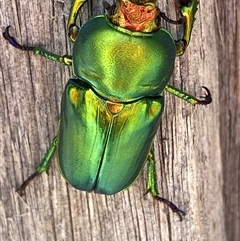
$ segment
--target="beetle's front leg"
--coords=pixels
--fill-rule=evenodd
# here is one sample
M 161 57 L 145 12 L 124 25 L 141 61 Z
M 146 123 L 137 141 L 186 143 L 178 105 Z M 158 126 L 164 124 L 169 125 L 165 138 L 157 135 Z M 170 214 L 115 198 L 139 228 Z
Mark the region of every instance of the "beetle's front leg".
M 190 41 L 193 24 L 195 20 L 195 15 L 197 11 L 198 0 L 178 0 L 176 3 L 177 7 L 180 11 L 183 18 L 184 31 L 182 39 L 175 41 L 176 45 L 176 55 L 179 56 L 183 55 L 185 51 L 185 50 L 188 45 Z
M 211 103 L 212 101 L 211 93 L 207 87 L 203 86 L 202 87 L 206 92 L 205 96 L 200 96 L 200 99 L 197 98 L 176 88 L 168 84 L 167 84 L 165 88 L 165 90 L 174 95 L 186 101 L 191 104 L 196 105 L 194 104 L 206 105 Z
M 175 204 L 164 198 L 159 196 L 159 194 L 157 188 L 157 183 L 155 163 L 154 153 L 152 149 L 149 151 L 148 158 L 148 177 L 147 188 L 147 192 L 150 192 L 154 198 L 158 201 L 165 203 L 173 212 L 177 213 L 180 219 L 181 222 L 182 220 L 182 216 L 186 215 L 185 214 L 185 212 L 179 209 Z
M 72 57 L 67 55 L 62 55 L 64 56 L 58 55 L 57 55 L 39 47 L 32 47 L 21 45 L 16 41 L 14 37 L 9 34 L 9 30 L 10 26 L 8 26 L 5 30 L 3 34 L 3 37 L 14 47 L 21 50 L 26 51 L 30 51 L 37 55 L 43 56 L 44 57 L 50 60 L 57 62 L 59 62 L 66 65 L 72 65 Z
M 42 160 L 41 164 L 36 168 L 36 172 L 34 173 L 30 176 L 22 183 L 20 187 L 15 190 L 22 196 L 24 193 L 25 188 L 26 188 L 31 181 L 37 176 L 43 172 L 48 170 L 51 160 L 53 154 L 56 149 L 58 141 L 57 137 L 56 136 L 53 140 L 53 141 L 47 151 L 47 152 Z
M 69 39 L 73 42 L 75 42 L 79 29 L 79 28 L 76 24 L 76 19 L 78 15 L 78 13 L 81 7 L 87 0 L 73 0 L 72 3 L 70 13 L 69 15 L 67 27 L 68 31 L 68 35 Z

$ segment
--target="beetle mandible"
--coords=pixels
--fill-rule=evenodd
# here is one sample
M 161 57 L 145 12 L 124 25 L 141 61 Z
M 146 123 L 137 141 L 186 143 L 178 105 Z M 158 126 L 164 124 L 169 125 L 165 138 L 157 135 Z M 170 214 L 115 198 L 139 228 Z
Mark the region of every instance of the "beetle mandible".
M 180 0 L 175 4 L 180 11 L 181 17 L 178 21 L 171 20 L 157 7 L 154 0 L 118 0 L 112 8 L 105 2 L 108 13 L 93 17 L 80 28 L 76 24 L 76 19 L 80 9 L 87 0 L 73 0 L 67 26 L 69 38 L 74 44 L 72 55 L 60 56 L 38 47 L 21 46 L 9 33 L 9 25 L 2 35 L 16 48 L 30 52 L 72 67 L 75 78 L 68 81 L 62 98 L 59 130 L 37 170 L 17 190 L 21 195 L 32 179 L 49 168 L 53 153 L 57 148 L 58 158 L 58 166 L 63 177 L 75 188 L 86 191 L 109 195 L 117 193 L 127 188 L 135 181 L 147 161 L 148 163 L 148 174 L 147 191 L 151 193 L 155 199 L 166 204 L 182 218 L 185 213 L 167 199 L 160 197 L 156 186 L 155 163 L 152 143 L 159 124 L 164 105 L 164 98 L 162 94 L 164 90 L 185 100 L 191 104 L 197 104 L 206 105 L 212 102 L 210 91 L 205 87 L 206 95 L 198 99 L 168 84 L 174 69 L 175 57 L 183 54 L 189 43 L 197 9 L 198 0 Z M 178 40 L 174 40 L 171 34 L 159 25 L 159 16 L 171 23 L 183 25 L 183 37 Z

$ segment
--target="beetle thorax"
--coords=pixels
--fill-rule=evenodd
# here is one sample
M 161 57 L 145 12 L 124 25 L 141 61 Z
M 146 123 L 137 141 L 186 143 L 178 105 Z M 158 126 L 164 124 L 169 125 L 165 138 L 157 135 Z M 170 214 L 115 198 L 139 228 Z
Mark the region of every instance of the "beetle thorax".
M 119 0 L 117 3 L 117 9 L 115 14 L 111 16 L 110 17 L 111 21 L 115 24 L 121 27 L 128 29 L 132 31 L 145 32 L 152 32 L 158 29 L 158 27 L 156 24 L 156 19 L 159 13 L 159 9 L 155 6 L 155 4 L 150 2 L 143 5 L 141 5 L 133 3 L 129 0 Z

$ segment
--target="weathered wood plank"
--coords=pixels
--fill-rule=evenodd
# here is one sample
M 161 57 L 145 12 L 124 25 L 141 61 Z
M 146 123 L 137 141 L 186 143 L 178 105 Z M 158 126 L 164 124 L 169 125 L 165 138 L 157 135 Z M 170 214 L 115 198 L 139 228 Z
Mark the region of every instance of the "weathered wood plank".
M 25 197 L 21 197 L 15 192 L 15 188 L 34 171 L 46 151 L 49 144 L 57 132 L 60 101 L 65 84 L 72 75 L 71 69 L 32 54 L 16 50 L 0 37 L 1 60 L 0 95 L 1 107 L 0 116 L 0 240 L 110 240 L 156 240 L 169 241 L 224 240 L 239 241 L 239 186 L 240 132 L 239 42 L 239 15 L 237 15 L 237 1 L 211 1 L 201 0 L 192 39 L 186 54 L 177 60 L 171 84 L 195 95 L 201 95 L 201 85 L 205 85 L 212 91 L 213 103 L 208 106 L 192 106 L 166 93 L 166 106 L 161 126 L 155 140 L 155 150 L 157 161 L 158 184 L 161 195 L 171 200 L 188 213 L 181 223 L 179 218 L 161 204 L 153 200 L 150 195 L 145 195 L 145 172 L 133 186 L 128 190 L 113 196 L 96 195 L 78 191 L 67 185 L 57 169 L 55 157 L 48 174 L 44 173 L 28 186 Z M 66 23 L 71 1 L 40 1 L 0 0 L 1 25 L 3 30 L 5 26 L 12 25 L 11 32 L 21 43 L 29 45 L 39 45 L 53 52 L 60 54 L 71 53 L 72 45 L 67 42 Z M 85 5 L 81 22 L 103 11 L 102 1 L 98 0 Z M 160 8 L 170 16 L 175 19 L 174 0 L 158 1 Z M 178 27 L 166 25 L 176 37 L 181 33 Z

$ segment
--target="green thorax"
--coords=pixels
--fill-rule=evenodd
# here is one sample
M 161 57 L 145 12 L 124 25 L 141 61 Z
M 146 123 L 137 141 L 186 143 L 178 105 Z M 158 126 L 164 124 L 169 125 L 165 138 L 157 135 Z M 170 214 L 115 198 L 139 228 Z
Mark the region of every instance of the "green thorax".
M 87 82 L 102 96 L 113 101 L 131 101 L 146 96 L 152 96 L 157 94 L 161 94 L 169 80 L 173 70 L 176 50 L 174 41 L 172 37 L 165 29 L 161 28 L 155 32 L 149 33 L 134 32 L 111 24 L 106 16 L 101 15 L 92 19 L 83 26 L 80 30 L 74 45 L 73 54 L 73 64 L 74 74 L 79 78 Z

